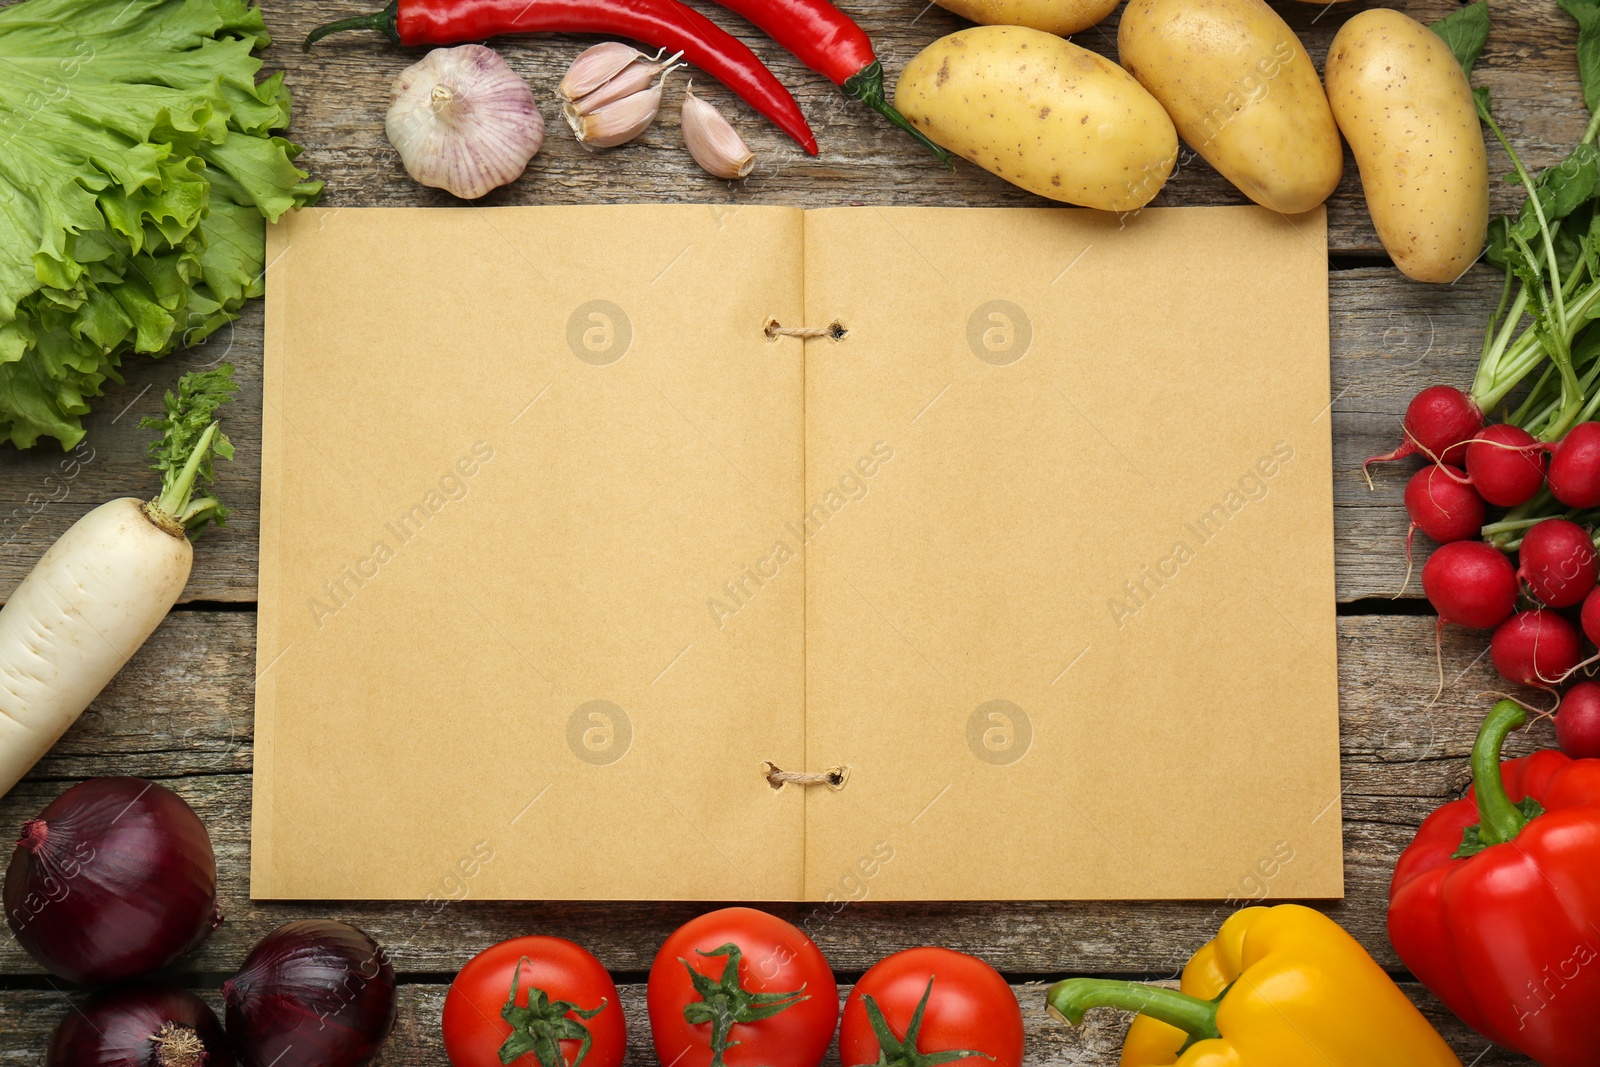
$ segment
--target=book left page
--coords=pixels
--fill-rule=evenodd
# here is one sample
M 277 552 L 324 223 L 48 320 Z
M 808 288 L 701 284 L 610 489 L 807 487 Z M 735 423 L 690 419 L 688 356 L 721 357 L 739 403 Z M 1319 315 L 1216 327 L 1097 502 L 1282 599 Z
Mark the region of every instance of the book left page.
M 801 321 L 802 217 L 795 209 L 717 206 L 303 210 L 270 231 L 251 894 L 259 898 L 784 899 L 802 894 L 803 797 L 767 784 L 762 764 L 803 765 L 804 586 L 801 562 L 782 551 L 784 520 L 802 510 L 802 362 L 763 336 L 767 320 Z

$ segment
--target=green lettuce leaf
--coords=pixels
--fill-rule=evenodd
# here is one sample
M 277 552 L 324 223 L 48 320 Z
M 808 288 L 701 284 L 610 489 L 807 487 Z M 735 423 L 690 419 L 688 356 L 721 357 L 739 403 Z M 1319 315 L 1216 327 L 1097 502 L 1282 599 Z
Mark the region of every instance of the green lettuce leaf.
M 252 53 L 271 42 L 259 11 L 240 0 L 26 0 L 0 10 L 0 441 L 27 448 L 48 436 L 70 449 L 83 437 L 81 417 L 130 352 L 159 356 L 197 341 L 236 316 L 244 301 L 262 292 L 265 222 L 316 199 L 322 187 L 293 164 L 301 149 L 271 132 L 287 126 L 291 102 L 281 74 L 257 82 L 261 64 Z

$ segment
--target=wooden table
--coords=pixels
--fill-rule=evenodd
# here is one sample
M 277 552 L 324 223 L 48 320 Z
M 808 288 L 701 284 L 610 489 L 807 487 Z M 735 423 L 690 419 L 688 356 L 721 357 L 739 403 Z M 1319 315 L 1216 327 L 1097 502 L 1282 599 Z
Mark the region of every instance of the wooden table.
M 479 948 L 530 931 L 562 935 L 589 946 L 616 973 L 631 1020 L 631 1064 L 652 1063 L 641 984 L 657 947 L 671 930 L 707 905 L 497 903 L 493 902 L 276 904 L 251 902 L 247 889 L 256 587 L 262 314 L 259 303 L 204 344 L 160 362 L 130 360 L 126 382 L 97 401 L 74 477 L 62 478 L 59 451 L 0 452 L 0 591 L 9 591 L 46 547 L 88 508 L 111 497 L 152 492 L 138 419 L 158 411 L 161 393 L 182 372 L 226 358 L 237 365 L 244 392 L 226 416 L 238 457 L 222 467 L 220 494 L 236 510 L 227 528 L 202 538 L 184 602 L 60 744 L 0 804 L 0 829 L 9 834 L 71 783 L 93 775 L 132 774 L 160 780 L 185 796 L 211 828 L 228 922 L 173 977 L 211 997 L 259 937 L 287 919 L 330 915 L 359 924 L 390 949 L 403 983 L 397 1028 L 379 1062 L 387 1065 L 444 1064 L 437 1019 L 450 977 Z M 1497 683 L 1480 637 L 1446 634 L 1443 697 L 1434 705 L 1433 621 L 1414 578 L 1398 600 L 1405 573 L 1401 469 L 1382 469 L 1369 493 L 1358 461 L 1393 446 L 1406 400 L 1426 383 L 1466 384 L 1500 276 L 1481 265 L 1451 287 L 1410 283 L 1390 267 L 1367 219 L 1353 162 L 1329 205 L 1334 455 L 1347 899 L 1323 905 L 1397 977 L 1468 1063 L 1488 1067 L 1531 1062 L 1494 1048 L 1457 1022 L 1405 974 L 1384 933 L 1386 890 L 1395 860 L 1426 813 L 1465 789 L 1470 742 Z M 729 111 L 760 157 L 756 174 L 736 186 L 704 176 L 682 150 L 675 103 L 637 143 L 600 157 L 579 148 L 555 116 L 554 86 L 580 43 L 566 38 L 498 42 L 498 47 L 534 86 L 551 127 L 546 146 L 522 180 L 485 198 L 487 204 L 666 202 L 836 204 L 1034 205 L 1042 202 L 965 163 L 946 174 L 911 142 L 727 14 L 714 17 L 750 42 L 792 88 L 816 129 L 824 153 L 814 160 L 704 77 L 696 85 Z M 1125 1020 L 1103 1012 L 1078 1031 L 1051 1022 L 1042 1009 L 1042 983 L 1077 974 L 1170 977 L 1227 912 L 1215 903 L 878 904 L 869 898 L 833 907 L 786 905 L 772 910 L 808 928 L 846 983 L 884 955 L 907 946 L 938 942 L 983 956 L 1015 983 L 1028 1020 L 1031 1064 L 1115 1065 Z M 296 44 L 313 25 L 363 6 L 266 0 L 266 21 L 280 41 L 264 55 L 269 68 L 287 67 L 302 165 L 327 183 L 325 205 L 451 205 L 450 197 L 411 182 L 382 133 L 391 78 L 416 58 L 369 34 L 330 39 L 307 57 Z M 1498 4 L 1496 29 L 1477 69 L 1508 135 L 1531 166 L 1556 162 L 1585 128 L 1573 50 L 1576 28 L 1551 0 Z M 9 937 L 0 938 L 0 1067 L 37 1064 L 72 991 L 40 970 Z M 962 21 L 920 0 L 855 0 L 854 9 L 892 72 Z M 1187 149 L 1157 205 L 1235 204 L 1246 201 Z M 1274 0 L 1321 66 L 1334 31 L 1364 1 L 1330 6 Z M 1114 58 L 1116 16 L 1075 39 Z M 1428 22 L 1455 8 L 1454 0 L 1401 0 L 1395 5 Z M 1547 721 L 1512 743 L 1518 751 L 1553 743 Z M 1495 182 L 1495 211 L 1510 211 L 1521 198 L 1514 187 Z M 1497 175 L 1510 168 L 1497 147 L 1490 162 Z

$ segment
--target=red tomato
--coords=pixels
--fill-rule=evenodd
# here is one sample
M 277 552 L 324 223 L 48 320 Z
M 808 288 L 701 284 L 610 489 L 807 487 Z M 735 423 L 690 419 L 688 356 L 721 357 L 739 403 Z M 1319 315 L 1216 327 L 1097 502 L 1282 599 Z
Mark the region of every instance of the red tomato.
M 611 976 L 591 953 L 570 941 L 550 936 L 525 936 L 498 943 L 474 956 L 453 980 L 443 1008 L 442 1027 L 447 1054 L 454 1067 L 502 1067 L 502 1063 L 526 1067 L 577 1067 L 581 1055 L 583 1067 L 621 1067 L 626 1045 L 624 1014 Z M 501 1047 L 521 1054 L 502 1061 Z M 591 1038 L 590 1048 L 583 1050 L 584 1033 Z
M 796 926 L 759 910 L 737 907 L 708 913 L 686 923 L 666 940 L 653 962 L 648 981 L 648 1010 L 657 1056 L 661 1064 L 684 1067 L 817 1067 L 831 1042 L 839 1012 L 838 990 L 832 971 L 817 946 Z M 722 1013 L 733 1021 L 724 1033 L 714 1019 Z
M 909 1050 L 926 1055 L 965 1049 L 994 1058 L 968 1057 L 945 1061 L 969 1067 L 1021 1067 L 1024 1047 L 1023 1019 L 1018 1001 L 1004 978 L 983 960 L 943 947 L 919 947 L 895 953 L 870 968 L 853 988 L 844 1006 L 839 1052 L 844 1067 L 879 1063 L 880 1050 L 863 997 L 870 996 L 894 1033 Z M 927 1001 L 917 1033 L 907 1034 L 915 1012 L 926 995 Z M 887 1058 L 890 1064 L 907 1062 L 889 1048 Z

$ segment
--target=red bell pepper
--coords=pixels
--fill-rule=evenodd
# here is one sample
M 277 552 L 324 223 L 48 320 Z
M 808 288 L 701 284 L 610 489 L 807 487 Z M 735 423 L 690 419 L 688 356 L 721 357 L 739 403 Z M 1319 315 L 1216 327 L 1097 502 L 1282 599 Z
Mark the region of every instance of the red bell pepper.
M 1526 724 L 1526 711 L 1510 700 L 1498 702 L 1484 722 L 1472 754 L 1474 787 L 1464 799 L 1445 805 L 1427 818 L 1399 860 L 1390 889 L 1388 936 L 1404 963 L 1426 987 L 1475 1030 L 1498 1043 L 1528 1055 L 1546 1067 L 1597 1067 L 1600 1063 L 1600 759 L 1573 760 L 1552 749 L 1501 764 L 1500 753 L 1508 732 Z

